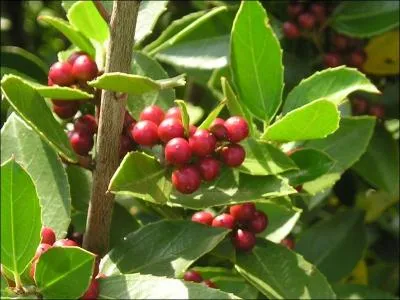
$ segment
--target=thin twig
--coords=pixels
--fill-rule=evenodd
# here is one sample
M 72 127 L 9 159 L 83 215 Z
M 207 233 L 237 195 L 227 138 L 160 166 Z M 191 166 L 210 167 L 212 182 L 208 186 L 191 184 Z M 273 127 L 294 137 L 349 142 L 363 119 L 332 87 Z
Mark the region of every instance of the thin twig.
M 93 0 L 94 4 L 96 7 L 98 11 L 102 17 L 106 22 L 109 26 L 110 20 L 110 15 L 103 5 L 100 0 Z

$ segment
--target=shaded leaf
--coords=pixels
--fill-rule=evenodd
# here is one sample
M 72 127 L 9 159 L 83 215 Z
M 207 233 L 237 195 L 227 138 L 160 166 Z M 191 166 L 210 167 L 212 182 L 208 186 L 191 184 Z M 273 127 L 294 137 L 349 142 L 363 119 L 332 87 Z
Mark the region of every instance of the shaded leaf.
M 135 33 L 135 44 L 137 44 L 144 40 L 149 34 L 151 34 L 154 27 L 158 19 L 163 13 L 166 9 L 168 1 L 150 1 L 144 0 L 140 2 L 138 15 L 136 24 Z
M 362 300 L 363 299 L 397 299 L 396 297 L 384 291 L 369 287 L 369 286 L 353 284 L 338 284 L 333 286 L 334 290 L 337 295 L 338 299 L 354 299 L 354 300 L 358 299 Z

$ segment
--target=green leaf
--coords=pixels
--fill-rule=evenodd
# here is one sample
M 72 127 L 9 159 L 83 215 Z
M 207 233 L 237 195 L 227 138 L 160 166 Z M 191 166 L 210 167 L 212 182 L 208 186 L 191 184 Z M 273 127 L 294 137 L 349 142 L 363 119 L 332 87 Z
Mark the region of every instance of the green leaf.
M 259 176 L 274 175 L 282 173 L 289 170 L 297 169 L 296 164 L 284 153 L 278 148 L 268 143 L 260 141 L 250 138 L 241 143 L 245 150 L 246 154 L 245 160 L 242 165 L 238 168 L 240 172 Z
M 225 106 L 226 102 L 224 101 L 222 101 L 213 109 L 207 117 L 198 127 L 200 129 L 207 129 L 211 126 L 212 122 L 216 119 L 222 110 Z
M 89 85 L 98 88 L 103 89 L 135 95 L 140 95 L 154 91 L 158 90 L 167 89 L 180 86 L 184 86 L 186 83 L 184 75 L 180 75 L 173 78 L 158 80 L 154 80 L 148 77 L 141 76 L 137 75 L 133 75 L 124 73 L 115 72 L 111 73 L 104 74 L 96 78 L 95 80 L 88 82 Z
M 389 132 L 380 126 L 378 126 L 375 131 L 365 153 L 353 167 L 354 170 L 369 183 L 375 187 L 383 190 L 398 198 L 399 194 L 399 148 L 398 141 L 394 140 Z
M 150 34 L 151 34 L 154 27 L 158 19 L 163 13 L 167 8 L 168 1 L 152 1 L 144 0 L 140 2 L 139 11 L 136 24 L 135 35 L 135 45 L 141 42 Z
M 365 75 L 355 69 L 342 66 L 335 68 L 329 68 L 315 73 L 311 76 L 301 81 L 288 95 L 286 99 L 282 111 L 284 115 L 291 111 L 302 106 L 319 99 L 324 99 L 332 102 L 338 106 L 350 94 L 355 91 L 359 90 L 372 93 L 380 93 L 378 89 L 367 79 Z
M 182 100 L 175 100 L 175 103 L 179 106 L 182 116 L 182 122 L 184 129 L 186 138 L 187 137 L 189 136 L 189 130 L 190 120 L 187 107 L 185 102 Z
M 141 152 L 130 152 L 124 159 L 110 181 L 109 190 L 114 193 L 127 193 L 144 200 L 156 203 L 164 203 L 168 200 L 172 187 L 171 182 L 166 177 L 166 169 L 153 157 Z
M 368 2 L 364 5 L 360 6 L 357 1 L 348 1 L 340 4 L 336 9 L 333 15 L 331 26 L 338 32 L 351 36 L 362 38 L 370 37 L 382 33 L 399 26 L 399 3 L 396 1 L 374 1 Z
M 70 144 L 67 136 L 60 125 L 53 116 L 49 108 L 42 97 L 30 86 L 21 79 L 12 75 L 7 75 L 2 78 L 1 85 L 2 92 L 10 104 L 27 123 L 56 150 L 64 157 L 71 162 L 76 162 L 77 158 Z
M 1 263 L 15 274 L 16 278 L 22 273 L 34 255 L 37 247 L 40 242 L 41 220 L 41 209 L 39 205 L 39 201 L 34 184 L 28 173 L 13 158 L 1 165 Z
M 87 289 L 89 285 L 94 267 L 95 255 L 81 248 L 75 247 L 53 247 L 42 254 L 37 264 L 35 274 L 35 281 L 40 292 L 45 299 L 76 299 L 83 295 Z
M 13 46 L 1 46 L 0 50 L 1 52 L 1 69 L 6 68 L 10 70 L 14 70 L 21 74 L 23 74 L 29 78 L 43 83 L 47 82 L 47 74 L 48 68 L 44 62 L 39 58 L 33 54 L 21 48 Z
M 153 91 L 140 95 L 128 95 L 127 107 L 132 115 L 137 118 L 139 117 L 141 111 L 147 106 L 153 105 L 155 104 L 159 106 L 164 109 L 167 109 L 173 105 L 175 98 L 175 92 L 173 88 L 158 90 Z M 158 62 L 146 55 L 140 52 L 134 52 L 132 61 L 131 66 L 131 73 L 134 74 L 149 77 L 155 80 L 162 79 L 167 79 L 168 75 L 167 73 Z
M 169 200 L 169 204 L 175 206 L 181 206 L 186 208 L 201 209 L 213 206 L 221 206 L 230 204 L 248 202 L 250 198 L 253 201 L 261 201 L 265 198 L 277 197 L 295 193 L 295 190 L 289 186 L 287 180 L 272 176 L 259 176 L 255 177 L 243 173 L 239 174 L 229 169 L 224 169 L 216 181 L 208 183 L 202 183 L 200 189 L 189 195 L 185 195 L 175 191 Z
M 371 138 L 374 129 L 375 119 L 371 117 L 346 117 L 341 119 L 339 129 L 334 133 L 325 139 L 309 141 L 302 145 L 306 148 L 312 148 L 323 151 L 336 161 L 336 164 L 326 174 L 315 180 L 304 184 L 303 189 L 312 194 L 316 194 L 318 192 L 331 187 L 340 177 L 343 172 L 354 164 L 361 156 L 365 151 Z
M 279 42 L 274 34 L 269 22 L 266 12 L 260 3 L 255 1 L 243 1 L 241 5 L 235 19 L 231 35 L 231 52 L 230 56 L 232 76 L 241 101 L 249 110 L 253 115 L 262 120 L 269 122 L 277 112 L 282 100 L 283 78 L 282 51 L 280 47 Z
M 359 300 L 366 299 L 398 299 L 398 298 L 390 294 L 385 291 L 379 290 L 368 286 L 355 284 L 338 284 L 333 286 L 335 292 L 339 300 L 340 299 L 354 299 L 352 300 L 361 299 Z
M 192 221 L 174 220 L 164 220 L 159 222 L 149 224 L 130 234 L 124 240 L 124 241 L 110 251 L 102 260 L 101 272 L 108 276 L 116 274 L 136 273 L 175 277 L 180 277 L 187 268 L 196 260 L 213 249 L 230 232 L 225 229 L 206 226 Z
M 235 266 L 242 276 L 252 284 L 270 299 L 336 299 L 335 295 L 331 287 L 326 279 L 317 268 L 308 262 L 301 256 L 289 250 L 285 247 L 265 240 L 257 240 L 257 244 L 250 253 L 237 253 L 237 260 Z
M 339 125 L 340 114 L 335 104 L 327 100 L 316 100 L 292 111 L 268 127 L 260 139 L 283 141 L 293 141 L 323 138 L 337 130 Z
M 338 281 L 351 272 L 362 257 L 367 244 L 363 213 L 353 210 L 348 210 L 337 214 L 329 220 L 325 220 L 318 223 L 302 233 L 301 237 L 296 246 L 296 251 L 304 256 L 304 258 L 312 263 L 326 276 L 328 280 L 333 282 Z
M 208 288 L 204 285 L 196 283 L 182 281 L 177 279 L 147 275 L 135 274 L 131 274 L 129 275 L 119 275 L 99 280 L 100 286 L 100 292 L 99 299 L 241 299 L 234 295 L 223 292 L 217 289 Z
M 93 58 L 95 54 L 95 49 L 89 40 L 80 32 L 72 26 L 67 22 L 60 18 L 49 16 L 40 16 L 39 19 L 52 26 L 58 30 L 68 38 L 70 42 L 79 48 L 83 51 L 87 53 Z
M 66 235 L 70 220 L 71 201 L 67 176 L 62 163 L 56 152 L 45 142 L 44 142 L 36 132 L 26 125 L 27 124 L 13 112 L 3 126 L 1 132 L 1 162 L 7 161 L 13 154 L 16 160 L 21 166 L 27 170 L 35 184 L 37 193 L 41 207 L 42 225 L 50 227 L 55 231 L 57 238 L 62 238 Z M 83 190 L 82 182 L 80 188 Z
M 91 197 L 92 183 L 92 172 L 79 166 L 73 165 L 67 165 L 66 170 L 68 176 L 68 180 L 70 187 L 71 202 L 74 209 L 81 211 L 86 211 L 88 207 L 89 201 Z
M 305 182 L 314 180 L 326 173 L 330 171 L 335 164 L 336 163 L 333 159 L 323 152 L 318 150 L 312 149 L 302 149 L 293 153 L 290 157 L 296 164 L 299 168 L 299 170 L 290 171 L 284 175 L 289 178 L 290 185 L 296 186 Z
M 72 5 L 68 11 L 67 16 L 69 22 L 87 37 L 90 39 L 93 39 L 103 44 L 109 37 L 109 28 L 107 24 L 98 11 L 92 1 L 78 1 Z
M 199 106 L 195 106 L 190 103 L 186 103 L 187 108 L 189 116 L 190 124 L 195 124 L 203 118 L 204 112 L 203 108 Z

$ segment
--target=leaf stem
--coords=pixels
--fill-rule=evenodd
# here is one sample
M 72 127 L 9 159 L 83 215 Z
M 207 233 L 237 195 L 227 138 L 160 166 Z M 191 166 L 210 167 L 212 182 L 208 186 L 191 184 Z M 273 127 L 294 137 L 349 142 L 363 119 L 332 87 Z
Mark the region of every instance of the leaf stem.
M 94 4 L 96 7 L 98 11 L 107 24 L 109 25 L 110 21 L 110 16 L 108 12 L 103 5 L 100 0 L 93 0 Z

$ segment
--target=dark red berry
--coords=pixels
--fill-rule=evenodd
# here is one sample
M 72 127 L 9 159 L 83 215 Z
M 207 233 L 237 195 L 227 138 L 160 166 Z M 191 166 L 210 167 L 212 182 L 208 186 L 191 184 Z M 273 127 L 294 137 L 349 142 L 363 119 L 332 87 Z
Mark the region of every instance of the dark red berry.
M 325 21 L 326 17 L 326 9 L 323 3 L 314 3 L 310 5 L 310 10 L 315 17 L 315 18 L 319 23 L 323 23 Z
M 233 216 L 229 214 L 224 213 L 220 215 L 215 217 L 213 220 L 211 225 L 214 227 L 221 227 L 229 229 L 233 229 L 233 228 L 235 225 L 235 220 Z
M 267 228 L 268 224 L 268 217 L 261 211 L 256 211 L 252 219 L 248 221 L 247 225 L 248 229 L 254 233 L 260 233 L 264 231 Z
M 83 233 L 79 232 L 75 232 L 71 235 L 70 239 L 75 242 L 80 246 L 82 246 L 83 240 Z
M 86 132 L 78 132 L 74 131 L 70 133 L 69 138 L 72 147 L 74 151 L 78 154 L 82 156 L 86 156 L 92 148 L 94 144 L 93 136 Z
M 216 118 L 212 123 L 209 129 L 210 133 L 211 131 L 215 137 L 219 140 L 226 140 L 227 138 L 227 130 L 225 127 L 225 122 L 224 120 L 220 118 Z
M 195 222 L 201 223 L 207 225 L 211 225 L 213 220 L 213 215 L 210 213 L 205 211 L 202 211 L 194 213 L 191 219 L 194 223 Z
M 255 234 L 252 232 L 240 229 L 237 230 L 237 231 L 233 233 L 232 240 L 233 243 L 236 249 L 242 250 L 244 251 L 248 251 L 250 250 L 255 246 L 256 240 Z
M 166 144 L 164 154 L 165 152 L 165 158 L 168 163 L 179 165 L 184 164 L 189 162 L 191 158 L 192 154 L 191 148 L 190 148 L 189 144 L 186 139 L 178 137 L 172 139 Z
M 146 107 L 141 113 L 140 116 L 140 120 L 146 120 L 154 122 L 157 125 L 159 125 L 164 119 L 165 112 L 159 107 L 156 105 Z
M 224 125 L 227 131 L 227 136 L 229 141 L 236 143 L 241 141 L 247 137 L 249 133 L 248 123 L 247 122 L 244 118 L 238 116 L 234 116 L 229 118 L 225 121 Z
M 244 222 L 252 220 L 254 217 L 256 210 L 254 203 L 243 203 L 245 204 L 240 204 L 234 205 L 229 208 L 230 215 L 232 215 L 235 220 L 240 222 Z
M 349 66 L 360 68 L 362 67 L 366 59 L 366 56 L 364 52 L 359 50 L 355 50 L 357 51 L 353 51 L 350 55 L 348 61 Z
M 289 39 L 295 39 L 299 38 L 301 34 L 299 29 L 295 23 L 288 21 L 283 23 L 283 32 L 286 38 L 287 37 Z
M 331 68 L 339 66 L 342 64 L 342 60 L 340 56 L 338 54 L 334 53 L 326 53 L 323 58 L 323 62 L 324 66 L 328 68 L 331 67 Z
M 119 157 L 122 158 L 131 150 L 131 146 L 132 146 L 131 140 L 128 136 L 124 135 L 121 135 L 120 140 Z
M 184 194 L 190 194 L 197 190 L 199 187 L 201 182 L 201 178 L 199 172 L 196 167 L 189 165 L 188 166 L 184 166 L 176 170 L 172 173 L 172 182 L 175 188 L 180 192 Z
M 79 103 L 76 101 L 69 101 L 71 103 L 67 105 L 58 106 L 53 104 L 53 111 L 59 118 L 63 119 L 67 119 L 71 118 L 76 114 L 79 109 Z M 63 101 L 63 102 L 67 102 L 67 101 Z
M 369 109 L 369 114 L 374 116 L 380 119 L 383 119 L 385 115 L 385 113 L 384 106 L 379 104 L 374 104 L 376 105 L 371 105 Z
M 295 245 L 295 243 L 293 239 L 288 237 L 286 238 L 282 240 L 281 240 L 280 244 L 281 244 L 288 248 L 289 249 L 294 249 Z
M 221 157 L 223 161 L 227 166 L 232 167 L 236 167 L 240 166 L 243 162 L 245 158 L 245 151 L 243 147 L 241 145 L 237 144 L 228 144 L 230 145 L 223 146 L 221 150 L 220 151 Z
M 84 131 L 92 135 L 96 133 L 98 128 L 98 126 L 96 120 L 94 116 L 89 114 L 85 114 L 87 115 L 84 115 L 75 121 L 74 128 L 74 130 L 79 132 Z
M 316 21 L 316 19 L 314 15 L 309 13 L 302 13 L 298 18 L 298 22 L 301 27 L 305 29 L 310 30 L 314 28 Z
M 203 281 L 203 279 L 201 275 L 197 272 L 192 270 L 189 270 L 184 273 L 183 279 L 186 281 L 194 282 L 198 282 L 199 283 Z
M 366 99 L 360 97 L 356 97 L 352 99 L 351 103 L 352 105 L 353 113 L 357 115 L 365 114 L 368 110 L 368 103 Z
M 294 18 L 298 16 L 303 10 L 303 5 L 300 3 L 290 3 L 287 8 L 287 12 L 289 16 L 289 17 Z
M 58 240 L 52 245 L 55 247 L 64 247 L 75 246 L 79 246 L 75 241 L 68 239 L 60 239 L 62 240 Z
M 88 81 L 92 80 L 96 77 L 98 73 L 98 69 L 95 61 L 90 58 L 89 56 L 84 54 L 76 58 L 72 66 L 72 73 L 75 78 L 82 81 Z
M 298 193 L 302 192 L 303 188 L 303 185 L 299 185 L 295 187 L 295 188 Z
M 82 55 L 86 55 L 88 54 L 82 51 L 78 51 L 73 53 L 68 57 L 67 62 L 70 63 L 72 66 L 73 64 L 78 57 Z
M 343 35 L 337 34 L 333 37 L 332 42 L 334 46 L 335 46 L 337 50 L 342 51 L 346 49 L 349 45 L 349 39 Z
M 210 280 L 208 278 L 206 281 L 205 279 L 203 283 L 210 288 L 217 288 L 216 284 Z
M 180 120 L 182 120 L 182 117 L 181 112 L 179 107 L 173 107 L 169 109 L 168 110 L 165 115 L 164 119 L 171 118 L 176 118 Z
M 52 83 L 58 85 L 63 86 L 67 86 L 72 84 L 75 82 L 75 78 L 72 72 L 72 65 L 67 62 L 56 62 L 50 67 L 48 76 Z
M 41 243 L 52 245 L 53 245 L 56 240 L 55 232 L 54 232 L 52 228 L 48 227 L 43 227 L 41 231 Z
M 213 153 L 215 149 L 216 143 L 216 139 L 213 134 L 208 131 L 209 130 L 201 129 L 197 129 L 195 133 L 189 138 L 189 144 L 191 148 L 193 154 L 194 154 L 201 157 L 209 155 Z
M 165 143 L 174 138 L 180 137 L 184 137 L 184 128 L 180 120 L 175 118 L 170 118 L 163 120 L 158 127 L 158 135 L 161 141 Z
M 84 300 L 89 299 L 98 299 L 99 293 L 99 284 L 97 280 L 96 279 L 92 279 L 88 289 L 85 293 L 80 299 Z
M 158 129 L 157 125 L 154 122 L 146 120 L 144 120 L 136 123 L 133 127 L 131 125 L 130 129 L 130 133 L 135 142 L 141 145 L 148 146 L 152 146 L 158 143 L 159 142 L 158 133 L 157 134 Z
M 200 173 L 203 180 L 207 181 L 211 181 L 218 177 L 218 176 L 220 172 L 220 162 L 214 158 L 210 157 L 206 157 L 200 159 L 197 164 Z

